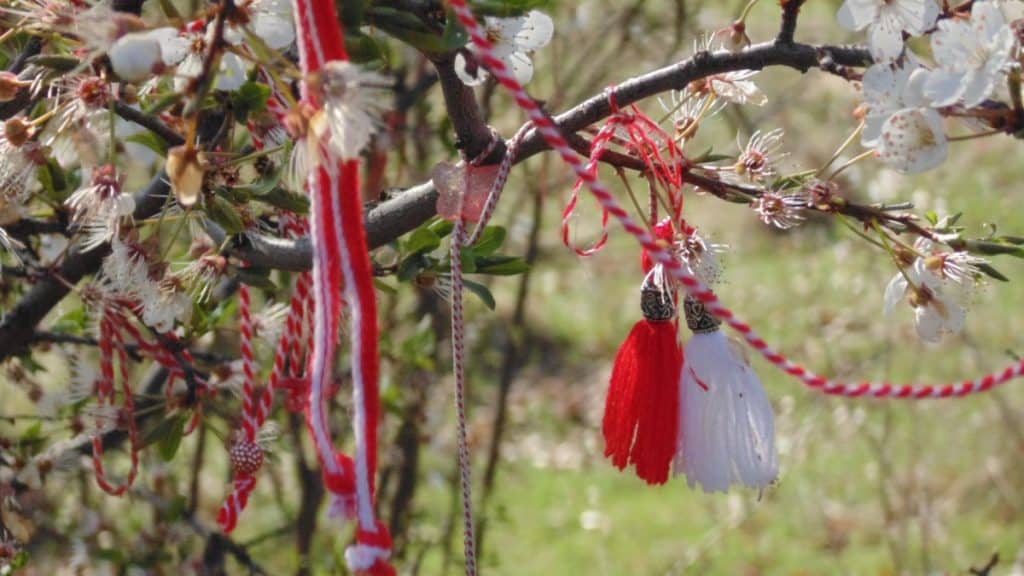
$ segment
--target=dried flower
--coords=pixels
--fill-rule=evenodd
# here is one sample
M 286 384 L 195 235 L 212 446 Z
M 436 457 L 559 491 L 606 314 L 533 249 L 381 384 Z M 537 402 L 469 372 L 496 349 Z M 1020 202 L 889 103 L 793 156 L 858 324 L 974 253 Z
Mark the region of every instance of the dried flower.
M 802 212 L 808 205 L 807 197 L 802 190 L 795 192 L 767 191 L 753 201 L 751 205 L 763 223 L 782 229 L 789 229 L 801 223 L 804 219 Z
M 203 190 L 204 175 L 205 171 L 200 160 L 198 152 L 195 148 L 182 145 L 169 149 L 165 166 L 172 189 L 179 205 L 184 208 L 189 208 L 197 202 Z
M 355 64 L 345 61 L 332 61 L 327 63 L 316 78 L 312 82 L 323 98 L 324 114 L 313 119 L 313 133 L 318 139 L 328 132 L 330 150 L 342 160 L 350 160 L 358 157 L 380 125 L 380 115 L 382 108 L 382 90 L 391 84 L 388 78 L 378 73 L 366 70 Z
M 90 186 L 80 189 L 70 196 L 65 203 L 72 211 L 71 220 L 86 236 L 83 246 L 83 250 L 91 250 L 118 236 L 122 219 L 131 217 L 135 209 L 135 203 L 132 195 L 122 192 L 122 179 L 113 165 L 106 165 L 94 169 Z

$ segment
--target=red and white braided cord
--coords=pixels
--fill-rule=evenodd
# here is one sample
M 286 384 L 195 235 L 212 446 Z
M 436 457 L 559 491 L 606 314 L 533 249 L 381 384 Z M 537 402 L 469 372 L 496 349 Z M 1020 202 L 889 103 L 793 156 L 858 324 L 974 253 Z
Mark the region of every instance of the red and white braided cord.
M 557 125 L 525 91 L 505 65 L 495 54 L 484 30 L 474 16 L 464 0 L 448 0 L 461 23 L 469 32 L 483 63 L 501 84 L 511 92 L 516 103 L 527 113 L 541 135 L 548 143 L 588 186 L 604 209 L 617 219 L 626 231 L 636 238 L 646 251 L 682 284 L 689 294 L 704 303 L 706 309 L 735 330 L 768 361 L 787 373 L 799 379 L 810 388 L 827 394 L 854 397 L 864 396 L 894 398 L 938 398 L 959 397 L 985 391 L 1024 375 L 1024 360 L 1015 362 L 1004 369 L 975 379 L 939 385 L 899 385 L 886 382 L 876 383 L 867 382 L 851 383 L 836 382 L 819 375 L 790 360 L 767 344 L 749 325 L 741 320 L 719 300 L 714 293 L 655 241 L 646 228 L 636 223 L 620 205 L 606 186 L 587 168 L 562 135 Z
M 357 545 L 352 549 L 357 565 L 351 568 L 379 574 L 395 574 L 387 561 L 390 554 L 390 538 L 385 527 L 376 520 L 374 508 L 379 407 L 379 365 L 376 297 L 363 220 L 358 159 L 337 159 L 327 153 L 308 180 L 312 212 L 312 241 L 314 250 L 313 289 L 315 293 L 314 336 L 310 366 L 310 389 L 307 422 L 311 430 L 327 486 L 347 513 L 354 512 L 358 520 Z M 333 0 L 294 0 L 301 71 L 307 75 L 321 71 L 329 61 L 348 61 L 342 28 Z M 341 291 L 349 308 L 351 328 L 351 366 L 353 393 L 354 463 L 335 450 L 326 414 L 326 388 L 330 379 L 342 306 Z M 302 99 L 316 108 L 323 103 L 316 102 L 307 82 L 302 82 Z M 378 549 L 369 559 L 365 553 L 370 548 Z

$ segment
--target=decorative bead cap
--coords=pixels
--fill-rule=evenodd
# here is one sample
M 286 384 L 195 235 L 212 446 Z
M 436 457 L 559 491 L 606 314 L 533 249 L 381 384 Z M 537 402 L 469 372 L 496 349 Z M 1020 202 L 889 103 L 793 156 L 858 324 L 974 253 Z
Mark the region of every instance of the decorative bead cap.
M 651 282 L 645 282 L 641 289 L 641 309 L 645 319 L 652 322 L 667 321 L 673 319 L 676 314 L 676 306 L 670 293 L 656 286 Z
M 689 296 L 684 299 L 684 311 L 687 325 L 692 332 L 696 334 L 704 334 L 713 332 L 718 330 L 721 323 L 719 319 L 707 311 L 705 305 L 701 302 Z

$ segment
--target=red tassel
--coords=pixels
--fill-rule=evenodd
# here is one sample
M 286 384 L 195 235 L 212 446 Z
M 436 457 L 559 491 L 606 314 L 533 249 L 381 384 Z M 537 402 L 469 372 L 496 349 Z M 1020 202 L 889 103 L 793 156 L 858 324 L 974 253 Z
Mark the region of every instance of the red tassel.
M 611 458 L 614 465 L 623 470 L 627 464 L 634 464 L 638 476 L 650 484 L 662 484 L 668 480 L 672 460 L 677 447 L 679 408 L 679 377 L 683 361 L 682 351 L 677 341 L 675 323 L 670 320 L 653 321 L 645 319 L 636 324 L 618 352 L 612 373 L 603 422 L 603 430 L 606 443 L 605 456 Z

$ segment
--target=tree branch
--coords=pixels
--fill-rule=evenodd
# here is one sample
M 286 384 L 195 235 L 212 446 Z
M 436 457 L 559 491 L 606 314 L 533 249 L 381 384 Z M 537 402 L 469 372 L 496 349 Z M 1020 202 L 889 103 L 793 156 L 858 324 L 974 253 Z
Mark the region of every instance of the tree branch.
M 776 44 L 790 44 L 794 42 L 794 35 L 800 10 L 805 0 L 781 0 L 782 14 L 781 26 L 775 41 Z
M 467 158 L 475 158 L 485 151 L 490 144 L 492 137 L 490 129 L 484 121 L 477 102 L 474 90 L 463 83 L 458 77 L 454 68 L 455 53 L 450 53 L 433 61 L 438 74 L 446 104 L 446 109 L 456 134 L 456 147 L 462 150 Z M 504 142 L 500 142 L 486 159 L 486 163 L 496 163 L 504 156 Z
M 761 69 L 767 66 L 783 66 L 805 71 L 811 68 L 821 68 L 827 63 L 832 66 L 863 66 L 871 63 L 870 55 L 866 50 L 854 47 L 761 43 L 741 53 L 699 53 L 684 61 L 629 80 L 616 87 L 616 98 L 621 107 L 665 91 L 683 88 L 692 81 L 715 74 L 746 69 Z M 370 249 L 381 246 L 411 231 L 436 214 L 437 193 L 431 182 L 425 182 L 371 208 L 366 215 L 366 228 Z M 470 90 L 462 84 L 444 62 L 436 64 L 452 120 L 459 138 L 465 141 L 467 155 L 480 154 L 490 137 L 489 130 L 483 135 L 477 104 Z M 308 270 L 311 266 L 311 247 L 308 238 L 293 240 L 248 234 L 246 244 L 233 249 L 232 253 L 254 266 L 295 271 Z M 574 133 L 609 116 L 611 111 L 606 94 L 602 92 L 554 118 L 571 141 Z M 536 131 L 529 131 L 525 137 L 513 162 L 518 163 L 549 148 Z M 488 160 L 496 161 L 502 156 L 493 154 Z

